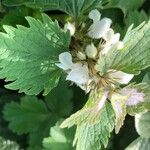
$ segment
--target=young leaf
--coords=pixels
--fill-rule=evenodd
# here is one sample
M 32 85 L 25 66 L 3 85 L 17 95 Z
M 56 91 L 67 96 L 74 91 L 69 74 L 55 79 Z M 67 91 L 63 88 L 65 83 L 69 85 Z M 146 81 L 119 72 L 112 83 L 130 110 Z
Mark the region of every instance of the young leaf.
M 6 78 L 6 81 L 15 81 L 6 85 L 6 89 L 7 88 L 15 90 L 19 89 L 19 92 L 24 92 L 29 95 L 38 94 L 43 90 L 45 90 L 44 95 L 48 94 L 51 89 L 57 86 L 57 84 L 62 73 L 55 65 L 58 60 L 58 55 L 63 52 L 68 50 L 68 48 L 70 41 L 70 37 L 69 33 L 66 33 L 61 30 L 57 22 L 53 22 L 49 17 L 43 14 L 43 22 L 30 17 L 26 18 L 29 23 L 30 27 L 28 28 L 21 26 L 16 26 L 19 28 L 15 28 L 8 26 L 4 26 L 6 33 L 0 33 L 0 67 L 2 68 L 0 71 L 0 78 Z
M 96 121 L 94 122 L 89 122 L 90 119 L 88 119 L 89 113 L 87 112 L 81 111 L 81 112 L 79 111 L 77 115 L 73 116 L 76 118 L 71 117 L 71 119 L 66 120 L 61 126 L 65 127 L 67 126 L 69 127 L 73 125 L 74 122 L 77 126 L 77 128 L 74 141 L 77 145 L 77 150 L 89 150 L 93 149 L 96 150 L 100 150 L 103 144 L 106 147 L 108 143 L 108 139 L 110 136 L 110 132 L 113 130 L 115 122 L 115 117 L 114 112 L 110 104 L 107 102 L 103 108 L 96 117 Z M 92 120 L 94 118 L 93 116 Z M 85 114 L 87 113 L 88 115 Z M 68 122 L 71 121 L 70 123 Z
M 77 150 L 100 150 L 104 144 L 104 147 L 106 147 L 108 143 L 108 140 L 110 136 L 110 134 L 114 128 L 115 120 L 114 113 L 112 108 L 110 104 L 106 103 L 105 107 L 104 107 L 101 112 L 100 117 L 97 123 L 92 125 L 86 123 L 79 126 L 77 124 L 77 128 L 75 136 L 75 141 L 73 142 L 77 142 Z
M 140 137 L 138 138 L 129 145 L 125 150 L 148 150 L 150 147 L 150 138 L 144 138 Z
M 44 150 L 51 150 L 49 149 L 56 150 L 73 150 L 74 148 L 73 149 L 72 144 L 74 136 L 74 130 L 73 128 L 69 129 L 63 129 L 59 128 L 59 124 L 55 124 L 57 125 L 53 127 L 50 129 L 50 137 L 46 138 L 44 138 L 43 142 Z
M 3 4 L 4 3 L 6 5 L 19 5 L 24 4 L 29 7 L 38 8 L 45 10 L 59 10 L 65 12 L 70 15 L 76 18 L 83 14 L 83 13 L 87 12 L 92 9 L 101 7 L 102 3 L 103 2 L 107 0 L 48 0 L 44 1 L 34 0 L 21 0 L 23 1 L 15 0 L 4 0 Z
M 150 138 L 150 112 L 147 112 L 143 114 L 139 114 L 135 116 L 135 123 L 136 129 L 140 136 L 144 138 Z
M 100 65 L 102 64 L 105 64 L 105 70 L 111 69 L 120 70 L 129 73 L 134 74 L 138 74 L 141 70 L 147 68 L 149 65 L 150 67 L 150 52 L 149 54 L 150 47 L 150 43 L 149 45 L 150 39 L 150 32 L 149 28 L 150 24 L 150 20 L 148 23 L 143 23 L 136 28 L 132 29 L 132 27 L 129 28 L 127 33 L 123 41 L 124 43 L 124 47 L 122 50 L 118 50 L 114 49 L 108 53 L 105 59 L 104 58 L 99 60 L 98 65 L 98 67 L 97 67 L 100 71 L 103 70 L 104 65 Z M 105 63 L 103 62 L 104 60 L 105 62 Z
M 123 124 L 126 116 L 126 107 L 125 100 L 123 99 L 119 99 L 119 97 L 118 96 L 114 96 L 111 100 L 111 103 L 114 110 L 116 116 L 115 131 L 117 133 L 119 133 L 119 131 Z
M 51 114 L 47 109 L 44 103 L 36 98 L 37 97 L 27 96 L 23 98 L 22 97 L 21 104 L 19 104 L 15 102 L 8 103 L 4 108 L 3 115 L 4 113 L 4 118 L 8 121 L 10 121 L 9 126 L 10 129 L 15 132 L 19 134 L 20 134 L 37 131 L 37 130 L 40 126 L 46 122 L 51 122 L 50 117 L 51 119 Z

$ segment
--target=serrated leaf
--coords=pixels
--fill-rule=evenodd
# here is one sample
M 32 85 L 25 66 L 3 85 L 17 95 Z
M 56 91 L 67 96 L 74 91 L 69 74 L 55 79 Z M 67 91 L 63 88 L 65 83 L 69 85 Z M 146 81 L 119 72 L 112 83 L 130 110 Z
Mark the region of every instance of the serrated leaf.
M 110 104 L 107 102 L 101 111 L 95 116 L 94 115 L 95 112 L 89 111 L 93 113 L 93 119 L 92 117 L 92 113 L 90 117 L 89 115 L 90 115 L 88 110 L 87 109 L 83 109 L 83 111 L 79 111 L 72 116 L 71 117 L 70 119 L 65 120 L 61 126 L 66 127 L 71 127 L 71 126 L 76 124 L 77 126 L 76 135 L 75 133 L 74 145 L 75 143 L 77 144 L 76 149 L 79 150 L 100 150 L 103 144 L 106 147 L 108 143 L 108 138 L 110 137 L 110 133 L 113 129 L 114 128 L 115 120 L 114 112 Z M 92 121 L 93 120 L 95 121 Z
M 19 150 L 20 149 L 18 144 L 15 142 L 8 140 L 3 139 L 5 138 L 0 137 L 0 149 L 3 150 Z
M 106 147 L 108 143 L 108 140 L 110 136 L 110 134 L 114 128 L 114 121 L 115 123 L 114 113 L 112 108 L 110 104 L 106 103 L 106 104 L 103 109 L 102 108 L 101 114 L 97 123 L 95 124 L 85 124 L 87 123 L 78 126 L 77 124 L 77 128 L 75 136 L 75 141 L 73 142 L 77 142 L 76 150 L 100 150 L 103 146 L 103 144 L 105 148 Z
M 56 126 L 52 127 L 50 130 L 50 137 L 46 138 L 44 138 L 43 142 L 44 150 L 61 150 L 59 149 L 64 150 L 73 150 L 74 148 L 73 149 L 72 144 L 74 136 L 74 130 L 73 128 L 69 129 L 63 129 L 59 128 L 59 123 L 57 123 Z
M 3 113 L 4 114 L 4 118 L 8 121 L 9 121 L 9 127 L 12 131 L 17 133 L 20 134 L 37 131 L 41 124 L 48 120 L 50 121 L 51 114 L 50 113 L 47 109 L 44 103 L 40 100 L 39 100 L 35 97 L 29 96 L 25 96 L 27 97 L 22 98 L 21 103 L 19 104 L 15 102 L 12 102 L 6 105 L 5 105 Z
M 140 137 L 138 138 L 129 145 L 125 150 L 149 150 L 150 148 L 150 138 L 144 138 Z
M 127 113 L 132 116 L 136 116 L 134 115 L 144 112 L 146 110 L 145 105 L 145 103 L 141 103 L 135 106 L 127 106 Z
M 136 28 L 132 29 L 132 27 L 129 28 L 127 33 L 123 41 L 124 43 L 124 48 L 121 50 L 115 50 L 117 49 L 110 50 L 105 59 L 99 59 L 99 61 L 97 67 L 100 71 L 103 70 L 103 66 L 104 62 L 103 63 L 101 62 L 105 60 L 105 70 L 112 69 L 119 70 L 132 74 L 137 74 L 142 70 L 150 66 L 150 52 L 149 54 L 150 46 L 149 44 L 150 40 L 150 29 L 149 31 L 150 24 L 150 20 L 147 24 L 143 23 Z
M 131 11 L 132 13 L 132 11 L 137 9 L 141 7 L 145 0 L 110 0 L 110 2 L 108 6 L 111 8 L 112 7 L 120 8 L 124 13 L 125 15 Z
M 100 100 L 102 96 L 103 95 L 101 90 L 100 92 L 99 90 L 99 96 L 95 97 L 94 95 L 94 98 L 92 93 L 89 98 L 89 99 L 82 109 L 73 114 L 68 118 L 64 121 L 63 122 L 61 125 L 62 128 L 68 127 L 72 127 L 74 125 L 79 125 L 79 126 L 83 124 L 88 124 L 86 123 L 92 124 L 97 122 L 100 115 L 100 113 L 97 107 L 99 102 L 99 98 Z
M 139 114 L 135 116 L 135 126 L 138 133 L 138 134 L 144 138 L 150 138 L 150 112 L 147 112 L 143 114 Z
M 73 99 L 73 94 L 72 90 L 68 87 L 67 82 L 61 81 L 56 88 L 55 88 L 45 97 L 45 101 L 47 105 L 47 106 L 51 111 L 52 113 L 56 114 L 60 117 L 65 117 L 69 115 L 70 115 L 71 112 L 73 108 L 72 97 Z
M 103 2 L 107 0 L 46 0 L 42 1 L 38 0 L 16 0 L 5 0 L 2 2 L 6 5 L 19 5 L 24 4 L 29 7 L 38 8 L 45 10 L 59 10 L 65 12 L 70 15 L 75 17 L 76 18 L 83 14 L 83 13 L 87 12 L 92 9 L 101 7 L 102 3 Z
M 24 92 L 29 95 L 38 94 L 43 90 L 45 90 L 44 94 L 46 95 L 52 88 L 56 87 L 60 77 L 62 73 L 55 65 L 58 60 L 58 55 L 63 52 L 68 50 L 68 48 L 70 41 L 70 37 L 69 33 L 66 33 L 61 30 L 57 22 L 53 22 L 47 15 L 43 15 L 43 22 L 27 16 L 27 20 L 29 23 L 30 27 L 28 28 L 22 26 L 18 26 L 18 28 L 14 28 L 9 26 L 4 26 L 6 33 L 0 33 L 0 67 L 2 68 L 0 71 L 0 78 L 6 78 L 6 81 L 15 81 L 7 85 L 4 87 L 14 90 L 19 90 L 19 92 Z

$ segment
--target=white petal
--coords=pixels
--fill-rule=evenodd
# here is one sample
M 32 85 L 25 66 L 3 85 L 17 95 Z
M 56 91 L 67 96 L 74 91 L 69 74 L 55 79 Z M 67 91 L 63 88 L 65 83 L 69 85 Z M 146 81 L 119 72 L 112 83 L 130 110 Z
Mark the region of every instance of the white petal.
M 89 78 L 89 74 L 87 66 L 83 65 L 85 66 L 75 68 L 69 73 L 66 79 L 67 80 L 69 80 L 76 83 L 77 84 L 82 84 L 80 85 L 88 83 Z
M 114 44 L 118 42 L 120 38 L 120 34 L 118 33 L 114 34 L 114 35 L 111 40 L 111 43 Z
M 96 9 L 92 10 L 89 14 L 89 18 L 93 20 L 94 22 L 99 21 L 101 16 L 100 12 Z
M 97 49 L 94 45 L 93 43 L 91 44 L 86 46 L 86 47 L 85 51 L 87 56 L 90 58 L 94 59 L 96 57 L 97 53 Z
M 110 77 L 116 81 L 122 84 L 128 84 L 130 81 L 134 76 L 133 74 L 128 74 L 124 72 L 120 71 L 117 71 L 110 73 Z
M 114 33 L 113 29 L 110 28 L 103 37 L 105 41 L 110 42 L 112 39 L 114 35 Z
M 120 41 L 116 43 L 116 46 L 118 50 L 123 48 L 124 47 L 124 43 Z
M 111 25 L 112 22 L 111 19 L 107 18 L 103 18 L 102 20 L 92 24 L 90 28 L 89 29 L 88 35 L 92 38 L 98 39 L 103 37 L 109 29 Z
M 64 70 L 68 70 L 69 68 L 66 66 L 60 63 L 56 63 L 55 65 L 60 68 Z
M 73 36 L 75 32 L 75 25 L 69 22 L 65 24 L 64 29 L 65 31 L 69 30 L 71 36 Z
M 123 95 L 127 96 L 128 98 L 126 101 L 126 105 L 133 106 L 138 104 L 139 103 L 144 102 L 144 93 L 140 92 L 137 91 L 137 89 L 131 88 L 125 88 L 123 89 L 119 92 Z
M 61 62 L 56 64 L 56 65 L 61 68 L 65 70 L 71 69 L 73 65 L 72 59 L 72 55 L 68 52 L 63 52 L 65 53 L 61 53 L 59 56 L 59 61 Z

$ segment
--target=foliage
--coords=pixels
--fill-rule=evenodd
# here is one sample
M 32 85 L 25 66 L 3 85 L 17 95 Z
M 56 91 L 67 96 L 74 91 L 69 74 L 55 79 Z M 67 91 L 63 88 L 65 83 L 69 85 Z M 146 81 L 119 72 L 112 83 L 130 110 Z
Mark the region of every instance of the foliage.
M 14 132 L 18 134 L 22 134 L 29 133 L 29 145 L 30 145 L 29 149 L 41 149 L 41 143 L 44 137 L 48 136 L 49 129 L 56 123 L 56 121 L 60 119 L 60 118 L 70 114 L 72 110 L 71 106 L 72 104 L 71 100 L 72 96 L 72 91 L 67 87 L 66 83 L 62 82 L 58 86 L 58 87 L 53 89 L 51 93 L 46 96 L 44 101 L 41 100 L 34 96 L 28 96 L 22 97 L 20 105 L 16 102 L 12 101 L 11 103 L 6 104 L 4 110 L 3 115 L 4 113 L 4 118 L 10 122 L 9 124 L 9 128 Z M 66 107 L 63 111 L 63 109 L 66 105 L 65 103 L 60 105 L 59 102 L 64 99 L 61 99 L 61 96 L 56 98 L 55 99 L 56 96 L 61 94 L 61 91 L 64 91 L 65 97 L 66 103 L 67 101 L 68 108 Z M 56 109 L 60 109 L 60 112 L 56 113 Z M 46 103 L 43 102 L 45 101 Z
M 23 1 L 15 0 L 4 0 L 4 4 L 7 5 L 19 5 L 24 4 L 28 6 L 28 7 L 41 8 L 44 10 L 59 10 L 65 12 L 70 15 L 75 17 L 75 18 L 84 13 L 87 12 L 93 8 L 98 7 L 96 6 L 100 7 L 102 3 L 102 0 L 72 0 L 73 1 L 67 0 L 50 0 L 46 1 L 32 0 L 21 0 Z
M 13 149 L 14 150 L 19 150 L 19 147 L 17 143 L 7 140 L 6 140 L 1 137 L 0 138 L 0 144 L 1 150 L 9 150 Z
M 2 150 L 17 150 L 21 149 L 34 150 L 92 150 L 111 149 L 109 150 L 124 149 L 128 145 L 127 150 L 147 150 L 150 146 L 150 133 L 149 129 L 150 119 L 150 44 L 150 25 L 148 3 L 146 0 L 42 0 L 0 0 L 0 77 L 1 81 L 0 92 L 0 115 L 0 145 Z M 105 38 L 96 39 L 89 37 L 90 30 L 100 24 L 100 22 L 107 17 L 112 20 L 111 28 L 116 32 L 120 33 L 121 39 L 117 42 L 123 42 L 123 48 L 111 47 L 107 54 L 100 53 L 108 42 Z M 127 105 L 125 98 L 130 97 L 130 95 L 121 96 L 121 90 L 126 88 L 137 89 L 137 94 L 143 94 L 143 101 L 135 105 Z M 121 71 L 127 74 L 131 74 L 135 77 L 126 85 L 115 81 L 110 74 L 114 71 Z M 91 80 L 88 87 L 86 84 L 78 84 L 81 78 L 86 80 L 86 76 L 78 78 L 78 74 L 81 74 L 87 64 L 88 73 Z M 97 50 L 97 54 L 94 59 L 89 57 L 86 52 L 87 47 L 91 42 Z M 67 81 L 69 74 L 76 70 L 77 66 L 81 68 L 75 74 L 76 83 L 73 80 Z M 92 9 L 101 12 L 100 17 L 96 14 L 93 16 L 88 15 Z M 69 61 L 66 56 L 64 60 L 59 56 L 63 53 L 72 55 Z M 75 34 L 71 35 L 70 29 L 74 27 Z M 71 63 L 68 69 L 62 67 L 68 67 L 66 63 Z M 135 120 L 135 127 L 132 121 L 133 117 Z M 129 131 L 133 134 L 129 139 Z M 114 128 L 118 134 L 113 133 Z M 85 94 L 81 89 L 85 90 Z M 114 41 L 111 38 L 110 42 Z M 136 128 L 136 133 L 133 129 Z
M 101 112 L 99 120 L 95 124 L 91 124 L 89 125 L 88 123 L 84 123 L 79 126 L 77 126 L 77 132 L 76 130 L 75 141 L 73 142 L 77 142 L 77 150 L 92 150 L 90 149 L 98 150 L 103 147 L 102 146 L 106 147 L 108 144 L 108 140 L 110 136 L 110 134 L 114 127 L 114 113 L 110 105 L 111 104 L 106 104 L 106 105 Z
M 112 69 L 119 70 L 133 74 L 138 74 L 140 70 L 141 70 L 148 67 L 150 65 L 149 58 L 149 43 L 148 45 L 150 38 L 150 29 L 149 31 L 150 22 L 146 23 L 143 23 L 136 28 L 132 29 L 132 26 L 130 26 L 124 39 L 125 40 L 123 40 L 126 46 L 121 50 L 119 51 L 115 49 L 110 52 L 107 57 L 105 57 L 99 60 L 98 67 L 98 69 L 102 71 L 102 72 L 106 72 L 108 69 Z M 132 38 L 135 37 L 137 38 Z
M 110 5 L 109 3 L 110 7 L 116 7 L 122 9 L 122 10 L 124 13 L 125 14 L 129 13 L 131 11 L 132 13 L 132 11 L 137 9 L 143 4 L 145 0 L 125 0 L 127 1 L 121 0 L 110 0 Z
M 1 41 L 0 48 L 0 54 L 1 54 L 0 58 L 1 62 L 0 67 L 3 68 L 0 72 L 0 78 L 6 78 L 6 81 L 15 81 L 5 86 L 10 89 L 20 90 L 20 92 L 24 92 L 29 95 L 38 94 L 44 89 L 44 95 L 48 94 L 51 89 L 55 87 L 58 83 L 59 79 L 61 75 L 61 71 L 54 65 L 57 60 L 57 56 L 62 52 L 66 50 L 67 51 L 70 39 L 68 33 L 65 33 L 59 28 L 58 23 L 51 20 L 47 16 L 43 14 L 43 23 L 31 17 L 27 17 L 28 22 L 31 26 L 28 28 L 19 25 L 17 29 L 9 26 L 4 26 L 4 28 L 7 33 L 0 33 L 0 40 Z
M 59 128 L 59 123 L 60 125 L 59 121 L 56 125 L 57 126 L 52 127 L 50 130 L 50 137 L 44 139 L 43 142 L 44 150 L 54 150 L 52 149 L 58 150 L 63 149 L 61 150 L 66 150 L 75 149 L 73 148 L 72 147 L 72 143 L 74 136 L 74 130 L 73 128 L 68 130 L 69 129 L 63 129 Z
M 150 143 L 150 139 L 147 139 L 139 137 L 138 139 L 137 139 L 126 148 L 126 150 L 134 150 L 132 149 L 141 150 L 145 150 L 149 149 Z

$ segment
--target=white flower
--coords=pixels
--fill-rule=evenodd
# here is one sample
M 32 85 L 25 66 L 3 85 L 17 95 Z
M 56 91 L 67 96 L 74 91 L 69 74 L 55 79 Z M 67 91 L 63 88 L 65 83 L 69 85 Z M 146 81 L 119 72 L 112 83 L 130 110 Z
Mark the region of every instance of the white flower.
M 77 84 L 80 88 L 84 90 L 88 93 L 90 91 L 90 87 L 89 86 L 90 82 L 89 71 L 87 65 L 83 65 L 79 62 L 75 63 L 72 62 L 72 55 L 68 52 L 64 52 L 59 55 L 59 59 L 60 63 L 56 63 L 57 66 L 62 69 L 68 74 L 66 78 L 66 80 L 69 80 Z
M 92 10 L 89 14 L 89 18 L 93 20 L 93 24 L 90 26 L 88 34 L 91 38 L 98 39 L 103 37 L 109 29 L 111 25 L 112 22 L 111 19 L 107 18 L 102 18 L 104 19 L 100 20 L 101 15 L 98 10 Z
M 121 41 L 120 41 L 116 43 L 116 46 L 118 50 L 121 49 L 125 48 L 124 47 L 124 43 Z
M 62 69 L 65 70 L 71 69 L 73 66 L 74 65 L 72 61 L 72 55 L 68 52 L 63 52 L 65 53 L 61 53 L 59 56 L 59 62 L 61 63 L 56 63 L 57 66 Z
M 103 37 L 106 42 L 110 44 L 114 44 L 118 42 L 120 38 L 120 34 L 118 33 L 115 34 L 113 30 L 113 29 L 110 28 Z
M 64 25 L 64 29 L 65 31 L 69 30 L 71 36 L 73 36 L 75 33 L 75 25 L 72 23 L 69 22 Z
M 111 48 L 115 49 L 119 49 L 118 50 L 123 48 L 124 47 L 124 43 L 121 41 L 119 41 L 120 37 L 120 34 L 118 33 L 115 34 L 113 30 L 113 29 L 110 28 L 103 37 L 106 42 L 103 49 L 102 49 L 101 53 L 103 54 L 107 54 L 108 52 Z
M 109 77 L 113 80 L 119 83 L 124 84 L 128 84 L 130 81 L 134 76 L 133 74 L 130 74 L 120 71 L 113 70 L 109 73 Z
M 136 91 L 138 90 L 134 88 L 122 88 L 124 89 L 120 90 L 120 94 L 127 97 L 126 102 L 125 100 L 126 105 L 133 106 L 139 104 L 139 103 L 144 102 L 144 93 Z
M 87 45 L 85 50 L 86 54 L 88 57 L 89 58 L 95 59 L 94 58 L 96 57 L 97 53 L 97 49 L 92 42 L 90 45 Z
M 101 16 L 100 12 L 96 9 L 95 9 L 91 11 L 90 10 L 89 17 L 89 18 L 93 20 L 95 22 L 99 21 L 101 17 Z
M 78 51 L 77 53 L 77 57 L 81 60 L 85 60 L 86 59 L 86 55 L 82 52 Z
M 67 80 L 69 80 L 76 83 L 78 85 L 83 85 L 88 83 L 89 79 L 89 74 L 88 67 L 85 65 L 81 66 L 78 66 L 73 68 L 68 75 L 66 79 Z

